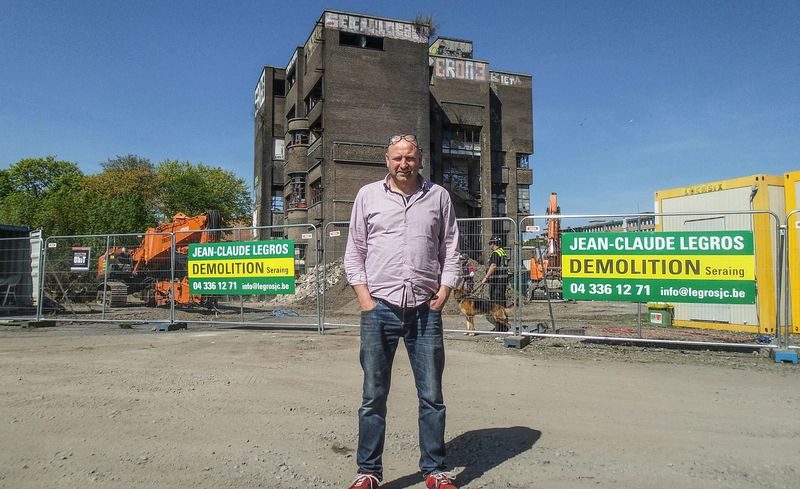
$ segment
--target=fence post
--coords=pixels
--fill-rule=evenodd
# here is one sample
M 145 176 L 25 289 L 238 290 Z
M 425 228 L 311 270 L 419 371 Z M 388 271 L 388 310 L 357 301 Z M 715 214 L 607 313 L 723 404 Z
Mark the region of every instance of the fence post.
M 779 349 L 782 347 L 782 328 L 780 319 L 781 317 L 781 290 L 783 275 L 783 256 L 785 248 L 784 244 L 786 237 L 786 225 L 781 225 L 779 222 L 778 231 L 777 275 L 776 286 L 776 295 L 777 299 L 776 308 L 776 344 Z M 788 343 L 788 333 L 787 335 L 787 345 Z M 788 322 L 787 324 L 787 333 L 788 331 Z
M 319 230 L 316 225 L 311 224 L 313 239 L 312 237 L 315 248 L 314 253 L 316 260 L 316 272 L 315 276 L 316 284 L 316 291 L 317 321 L 318 334 L 323 334 L 323 323 L 322 302 L 321 298 L 324 293 L 324 288 L 327 283 L 320 280 L 326 272 L 326 268 L 324 260 L 320 252 L 320 241 Z
M 514 230 L 513 234 L 515 242 L 515 247 L 514 251 L 515 255 L 514 266 L 514 277 L 512 286 L 513 290 L 513 304 L 514 310 L 513 321 L 514 335 L 518 336 L 521 334 L 520 315 L 520 309 L 521 303 L 520 299 L 521 291 L 521 282 L 522 278 L 521 273 L 522 267 L 521 238 L 520 227 L 517 220 L 512 219 Z
M 42 241 L 40 239 L 40 244 L 41 248 L 40 253 L 40 270 L 39 285 L 38 289 L 39 297 L 37 307 L 36 322 L 42 321 L 43 302 L 44 296 L 44 291 L 46 272 L 46 252 L 49 238 L 47 238 Z
M 175 281 L 175 248 L 176 244 L 175 235 L 174 231 L 170 233 L 171 248 L 170 246 L 170 260 L 171 258 L 170 270 L 170 324 L 175 324 Z
M 106 240 L 104 264 L 103 270 L 104 272 L 104 278 L 102 299 L 101 314 L 101 319 L 105 320 L 106 309 L 106 305 L 108 282 L 109 267 L 108 260 L 108 254 L 110 247 L 110 235 L 106 235 Z

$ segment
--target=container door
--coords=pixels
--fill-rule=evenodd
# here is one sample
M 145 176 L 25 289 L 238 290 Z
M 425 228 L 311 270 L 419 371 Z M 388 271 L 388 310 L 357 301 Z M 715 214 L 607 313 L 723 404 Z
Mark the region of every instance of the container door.
M 725 323 L 731 323 L 731 306 L 723 304 L 681 304 L 676 306 L 675 315 L 677 319 L 685 320 L 706 321 Z M 725 216 L 693 219 L 684 221 L 684 231 L 725 231 Z

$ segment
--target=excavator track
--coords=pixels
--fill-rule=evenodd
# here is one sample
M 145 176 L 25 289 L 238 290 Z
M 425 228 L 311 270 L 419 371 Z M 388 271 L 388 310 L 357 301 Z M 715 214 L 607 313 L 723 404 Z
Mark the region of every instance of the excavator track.
M 108 281 L 105 297 L 107 306 L 112 307 L 123 307 L 127 305 L 128 287 L 125 283 L 117 281 Z M 103 300 L 103 286 L 101 285 L 98 291 L 97 298 L 98 303 L 102 304 Z

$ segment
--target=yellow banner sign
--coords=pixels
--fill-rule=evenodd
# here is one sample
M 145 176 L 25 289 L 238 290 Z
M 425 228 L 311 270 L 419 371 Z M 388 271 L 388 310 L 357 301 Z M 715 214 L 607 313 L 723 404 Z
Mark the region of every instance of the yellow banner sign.
M 294 274 L 294 258 L 278 258 L 256 259 L 217 260 L 193 261 L 189 263 L 188 277 L 197 279 L 206 278 L 235 277 L 271 277 L 290 276 Z
M 653 279 L 702 279 L 725 280 L 755 280 L 753 256 L 745 255 L 620 255 L 615 256 L 601 255 L 565 255 L 562 265 L 562 273 L 564 278 L 630 278 Z

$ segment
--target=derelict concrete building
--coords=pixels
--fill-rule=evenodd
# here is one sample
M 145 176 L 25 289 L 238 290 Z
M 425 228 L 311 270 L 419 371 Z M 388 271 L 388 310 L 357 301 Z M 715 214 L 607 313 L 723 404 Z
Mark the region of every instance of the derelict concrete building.
M 428 24 L 325 10 L 303 45 L 296 47 L 285 67 L 264 66 L 255 91 L 254 224 L 259 226 L 304 223 L 323 225 L 330 221 L 348 221 L 355 195 L 362 185 L 383 178 L 386 173 L 384 155 L 390 135 L 415 133 L 424 152 L 424 176 L 449 189 L 459 217 L 487 217 L 528 215 L 530 211 L 530 187 L 533 177 L 528 157 L 533 153 L 532 75 L 492 70 L 488 62 L 473 58 L 473 42 L 441 37 L 430 43 Z

